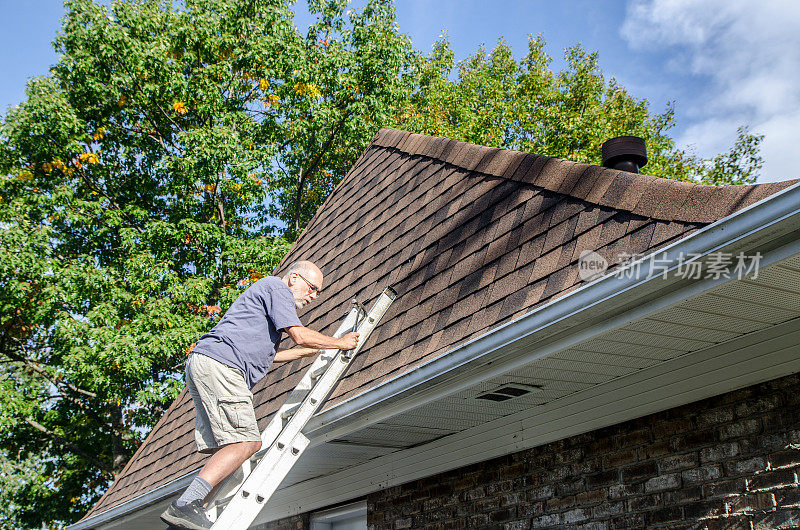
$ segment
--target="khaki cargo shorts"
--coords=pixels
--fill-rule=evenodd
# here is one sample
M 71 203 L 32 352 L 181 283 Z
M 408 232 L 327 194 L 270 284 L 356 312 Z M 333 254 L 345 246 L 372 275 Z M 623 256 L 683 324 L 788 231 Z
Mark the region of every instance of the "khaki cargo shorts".
M 224 445 L 237 442 L 261 440 L 253 405 L 253 397 L 240 371 L 217 361 L 205 355 L 192 353 L 186 361 L 186 385 L 196 408 L 195 437 L 199 452 L 212 453 Z

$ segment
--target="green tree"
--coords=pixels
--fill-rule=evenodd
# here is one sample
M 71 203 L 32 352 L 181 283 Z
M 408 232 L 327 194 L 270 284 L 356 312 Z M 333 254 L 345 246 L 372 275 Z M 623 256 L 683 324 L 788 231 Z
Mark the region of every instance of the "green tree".
M 622 135 L 636 135 L 646 139 L 649 160 L 644 172 L 651 175 L 713 185 L 755 183 L 762 162 L 758 148 L 763 137 L 749 134 L 746 128 L 741 128 L 736 142 L 729 152 L 706 161 L 689 151 L 679 149 L 667 132 L 675 125 L 674 106 L 670 103 L 663 113 L 651 113 L 647 100 L 635 98 L 613 78 L 607 81 L 600 68 L 597 53 L 589 53 L 578 45 L 565 50 L 566 69 L 558 73 L 551 71 L 551 58 L 545 51 L 544 38 L 530 37 L 527 53 L 517 61 L 509 45 L 501 40 L 488 54 L 483 46 L 473 55 L 456 64 L 448 39 L 437 40 L 431 55 L 418 55 L 406 79 L 413 91 L 396 116 L 397 126 L 402 129 L 490 146 L 536 153 L 594 164 L 601 164 L 601 145 L 607 139 Z
M 4 510 L 12 509 L 3 524 L 15 528 L 67 523 L 86 513 L 181 389 L 183 362 L 188 348 L 250 282 L 270 272 L 289 248 L 289 240 L 274 235 L 270 214 L 289 225 L 288 236 L 296 234 L 381 125 L 390 120 L 403 86 L 399 74 L 408 54 L 408 40 L 398 33 L 390 1 L 372 0 L 360 11 L 345 12 L 345 1 L 309 1 L 316 22 L 303 34 L 294 25 L 288 0 L 138 0 L 113 2 L 110 9 L 89 0 L 70 0 L 56 47 L 62 57 L 48 76 L 29 81 L 24 103 L 8 111 L 0 126 L 0 454 Z

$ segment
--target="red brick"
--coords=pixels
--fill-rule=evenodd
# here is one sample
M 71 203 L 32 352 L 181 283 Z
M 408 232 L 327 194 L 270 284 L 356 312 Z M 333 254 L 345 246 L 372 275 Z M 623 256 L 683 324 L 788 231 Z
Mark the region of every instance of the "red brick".
M 750 437 L 761 432 L 762 426 L 760 419 L 755 418 L 723 425 L 719 427 L 719 434 L 720 440 L 727 440 L 737 438 Z
M 626 503 L 628 511 L 632 512 L 648 510 L 663 506 L 662 495 L 660 494 L 654 494 L 652 495 L 648 495 L 636 497 L 628 500 Z
M 694 428 L 690 419 L 681 418 L 676 420 L 666 422 L 662 422 L 653 426 L 653 431 L 654 439 L 669 438 L 675 435 L 691 431 Z
M 800 449 L 789 449 L 773 453 L 769 455 L 769 460 L 771 468 L 774 469 L 790 466 L 796 466 L 800 465 Z
M 621 473 L 622 481 L 627 483 L 641 479 L 652 477 L 658 473 L 657 465 L 655 461 L 648 461 L 636 464 L 621 469 Z
M 693 501 L 697 501 L 703 498 L 703 490 L 701 486 L 694 486 L 692 487 L 686 487 L 673 491 L 668 491 L 663 493 L 664 505 L 670 505 L 679 504 Z
M 531 520 L 531 528 L 552 528 L 558 525 L 561 520 L 559 514 L 547 514 Z
M 634 462 L 637 460 L 637 453 L 636 449 L 629 449 L 605 455 L 603 459 L 603 464 L 606 469 L 616 467 Z
M 645 515 L 645 521 L 649 524 L 659 524 L 678 521 L 682 518 L 682 510 L 678 507 L 668 507 L 644 513 Z
M 636 514 L 629 514 L 609 521 L 609 529 L 613 530 L 635 528 L 645 528 L 645 514 L 641 513 Z
M 700 428 L 730 423 L 734 420 L 734 411 L 732 407 L 726 407 L 724 408 L 716 409 L 705 411 L 699 414 L 696 419 L 697 425 Z
M 756 475 L 751 479 L 747 479 L 747 489 L 751 491 L 756 491 L 797 484 L 797 477 L 794 469 L 779 469 L 781 470 L 767 471 Z
M 551 498 L 555 495 L 555 486 L 549 485 L 538 487 L 528 490 L 527 495 L 527 501 L 534 501 L 543 500 Z
M 579 523 L 587 521 L 591 515 L 591 511 L 588 509 L 581 508 L 578 508 L 565 512 L 561 514 L 561 518 L 564 523 L 569 524 Z
M 612 499 L 620 499 L 642 494 L 644 487 L 643 483 L 639 483 L 637 484 L 616 484 L 608 487 L 608 496 Z
M 755 514 L 752 516 L 753 528 L 761 530 L 784 528 L 796 528 L 800 527 L 800 509 L 783 509 L 778 511 Z
M 596 489 L 584 492 L 583 492 L 576 495 L 576 503 L 579 505 L 591 505 L 605 500 L 608 496 L 607 490 L 603 489 Z
M 559 497 L 548 499 L 546 502 L 546 509 L 549 511 L 559 511 L 575 506 L 575 496 L 567 496 L 565 497 Z
M 587 476 L 587 485 L 591 488 L 598 486 L 610 484 L 615 483 L 619 481 L 619 471 L 615 469 L 607 471 L 594 474 Z
M 712 465 L 686 470 L 681 473 L 683 481 L 687 484 L 693 484 L 712 481 L 722 477 L 722 471 L 720 466 Z
M 736 479 L 709 483 L 702 485 L 703 493 L 706 498 L 723 497 L 744 492 L 747 486 L 746 478 L 738 478 Z
M 681 476 L 677 473 L 671 473 L 673 474 L 662 475 L 652 478 L 646 481 L 644 487 L 646 492 L 656 492 L 676 489 L 681 486 Z
M 735 460 L 725 463 L 724 466 L 726 475 L 733 476 L 744 474 L 751 474 L 756 472 L 765 470 L 767 467 L 767 463 L 765 458 L 761 456 L 756 457 L 744 460 Z
M 670 453 L 673 451 L 672 446 L 672 442 L 669 440 L 664 440 L 652 443 L 651 443 L 639 448 L 638 450 L 641 458 L 653 458 L 662 456 Z
M 618 438 L 618 446 L 622 448 L 644 444 L 650 442 L 652 439 L 652 434 L 649 428 L 645 428 L 634 431 L 621 434 Z
M 503 530 L 526 530 L 530 529 L 530 522 L 527 518 L 515 521 L 507 522 L 503 525 Z
M 747 512 L 752 512 L 758 510 L 768 510 L 772 509 L 777 505 L 774 493 L 765 492 L 760 493 L 741 495 L 732 497 L 726 500 L 725 504 L 727 508 L 728 513 Z
M 676 455 L 668 456 L 659 460 L 658 462 L 659 468 L 662 472 L 667 472 L 697 466 L 698 462 L 698 456 L 696 452 L 692 452 L 690 453 L 684 453 Z
M 716 442 L 716 433 L 712 430 L 706 430 L 690 432 L 680 436 L 674 439 L 674 446 L 675 450 L 681 452 L 689 450 L 695 450 L 702 446 L 712 444 Z
M 696 520 L 720 515 L 725 513 L 725 506 L 718 502 L 714 501 L 703 501 L 689 504 L 683 508 L 686 519 L 691 520 Z
M 728 460 L 740 454 L 740 448 L 738 443 L 732 442 L 734 443 L 720 443 L 711 447 L 705 448 L 700 451 L 700 462 L 704 464 L 708 462 Z

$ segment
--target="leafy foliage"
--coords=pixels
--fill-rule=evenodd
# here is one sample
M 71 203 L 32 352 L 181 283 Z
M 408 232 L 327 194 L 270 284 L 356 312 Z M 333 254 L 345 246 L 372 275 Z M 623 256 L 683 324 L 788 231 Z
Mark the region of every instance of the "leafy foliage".
M 291 76 L 275 93 L 283 103 L 278 110 L 280 118 L 276 122 L 275 138 L 284 138 L 274 160 L 278 170 L 272 174 L 276 192 L 271 213 L 288 223 L 288 237 L 295 237 L 347 172 L 380 127 L 392 124 L 395 107 L 404 99 L 407 89 L 400 76 L 410 59 L 410 41 L 398 32 L 391 2 L 371 2 L 360 12 L 350 11 L 347 17 L 341 18 L 346 4 L 344 0 L 329 1 L 315 0 L 309 6 L 320 15 L 318 21 L 311 26 L 295 61 L 298 66 L 291 72 Z
M 597 53 L 589 53 L 578 45 L 565 50 L 566 70 L 555 73 L 550 68 L 552 60 L 545 51 L 544 38 L 530 37 L 527 54 L 518 61 L 507 43 L 501 41 L 489 53 L 482 47 L 466 60 L 456 63 L 448 39 L 437 40 L 431 55 L 417 55 L 407 81 L 413 91 L 397 117 L 399 128 L 483 145 L 524 151 L 600 165 L 602 143 L 609 138 L 624 135 L 640 136 L 646 139 L 649 159 L 645 172 L 651 175 L 706 184 L 738 184 L 755 182 L 762 162 L 757 150 L 763 137 L 749 134 L 746 128 L 740 129 L 737 141 L 729 152 L 707 161 L 690 152 L 678 149 L 667 131 L 675 125 L 674 107 L 670 104 L 661 115 L 652 113 L 646 100 L 633 98 L 614 78 L 607 82 L 600 68 Z
M 1 491 L 15 512 L 8 525 L 19 527 L 71 521 L 86 513 L 182 388 L 182 370 L 186 351 L 250 282 L 270 272 L 289 249 L 289 239 L 273 235 L 270 212 L 291 224 L 290 237 L 303 225 L 382 123 L 390 119 L 408 41 L 397 32 L 389 2 L 376 0 L 359 12 L 345 13 L 345 2 L 310 2 L 317 21 L 305 36 L 294 27 L 289 3 L 283 0 L 188 0 L 180 6 L 170 0 L 115 1 L 109 9 L 90 0 L 69 0 L 62 30 L 55 43 L 61 57 L 49 76 L 29 81 L 25 102 L 9 111 L 0 126 L 0 385 L 0 447 L 6 462 L 27 462 L 36 472 L 5 466 L 10 485 Z

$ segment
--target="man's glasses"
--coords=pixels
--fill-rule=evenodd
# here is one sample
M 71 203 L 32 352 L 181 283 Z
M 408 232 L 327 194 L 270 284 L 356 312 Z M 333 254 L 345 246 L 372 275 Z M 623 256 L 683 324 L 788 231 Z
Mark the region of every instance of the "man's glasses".
M 307 283 L 309 287 L 311 287 L 313 293 L 315 293 L 319 294 L 320 290 L 321 289 L 297 272 L 296 274 Z

